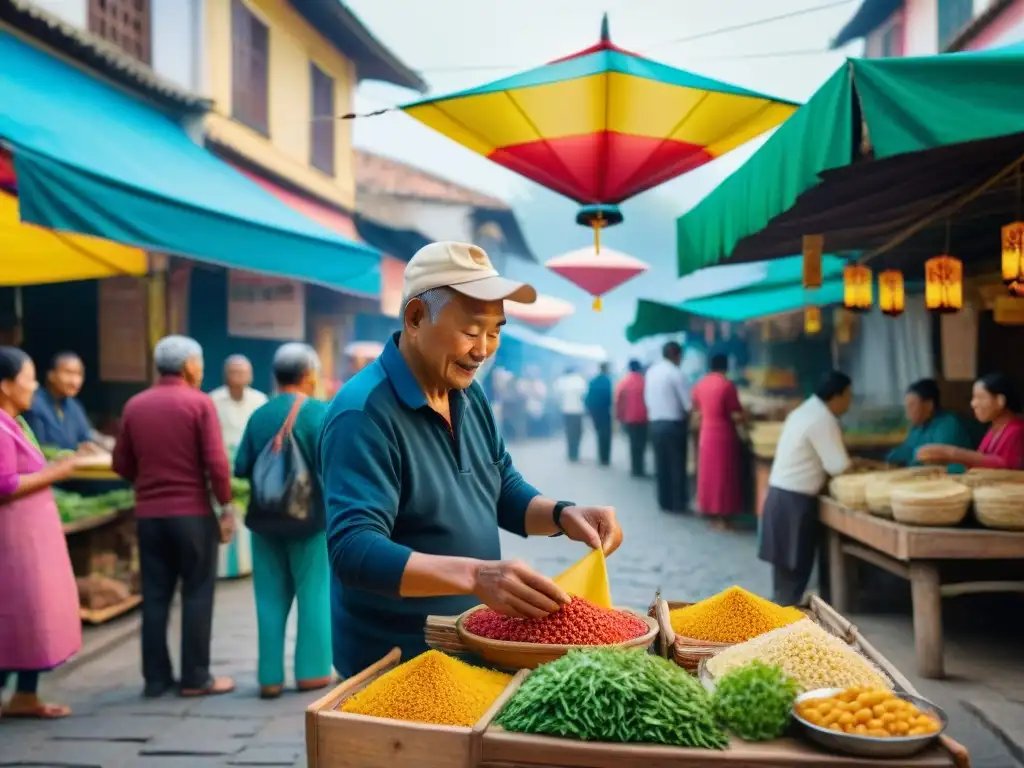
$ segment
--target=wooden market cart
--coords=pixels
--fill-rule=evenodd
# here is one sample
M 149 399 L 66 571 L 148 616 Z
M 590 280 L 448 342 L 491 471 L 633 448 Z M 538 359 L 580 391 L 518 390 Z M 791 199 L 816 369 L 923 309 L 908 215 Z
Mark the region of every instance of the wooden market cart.
M 970 768 L 968 751 L 945 735 L 926 751 L 914 757 L 883 761 L 829 753 L 793 737 L 754 745 L 734 738 L 726 751 L 677 748 L 658 745 L 597 743 L 507 732 L 492 722 L 531 671 L 522 669 L 490 709 L 472 728 L 430 725 L 355 715 L 339 711 L 347 699 L 401 662 L 400 650 L 394 649 L 383 659 L 340 685 L 306 709 L 307 768 L 641 768 L 700 768 L 711 765 L 726 768 L 787 768 L 794 766 L 841 768 L 875 768 L 886 765 L 896 768 Z M 917 694 L 911 683 L 846 620 L 820 599 L 814 598 L 807 611 L 882 669 L 907 693 Z M 435 622 L 430 646 L 453 652 L 463 650 L 452 627 Z
M 853 558 L 870 563 L 910 582 L 913 607 L 913 620 L 918 671 L 923 678 L 939 679 L 944 675 L 942 616 L 941 602 L 943 597 L 996 592 L 1024 592 L 1024 581 L 964 581 L 942 585 L 940 566 L 945 561 L 1004 561 L 1024 559 L 1024 532 L 1000 531 L 981 528 L 911 526 L 845 507 L 830 497 L 824 496 L 820 500 L 821 520 L 826 529 L 829 563 L 831 598 L 838 612 L 849 612 L 855 587 Z

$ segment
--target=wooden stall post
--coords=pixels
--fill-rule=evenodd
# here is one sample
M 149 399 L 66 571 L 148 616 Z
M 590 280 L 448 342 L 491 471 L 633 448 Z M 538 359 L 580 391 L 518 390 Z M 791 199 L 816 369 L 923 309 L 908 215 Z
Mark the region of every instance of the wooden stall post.
M 849 613 L 852 599 L 852 584 L 853 564 L 843 551 L 841 534 L 831 529 L 826 529 L 826 544 L 828 551 L 828 562 L 831 597 L 831 603 L 839 614 Z
M 941 593 L 939 569 L 936 563 L 929 561 L 914 561 L 909 564 L 913 607 L 913 620 L 918 671 L 921 676 L 930 679 L 942 678 L 944 674 Z

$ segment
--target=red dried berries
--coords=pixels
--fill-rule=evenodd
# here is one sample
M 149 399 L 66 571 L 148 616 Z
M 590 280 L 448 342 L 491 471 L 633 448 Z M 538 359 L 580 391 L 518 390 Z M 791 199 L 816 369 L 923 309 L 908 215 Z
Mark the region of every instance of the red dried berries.
M 540 619 L 522 619 L 505 616 L 487 608 L 476 611 L 465 620 L 464 627 L 469 633 L 490 639 L 518 642 L 565 645 L 583 645 L 594 646 L 620 643 L 640 637 L 649 630 L 647 623 L 635 616 L 621 611 L 604 609 L 580 597 L 573 596 L 570 602 L 554 613 Z

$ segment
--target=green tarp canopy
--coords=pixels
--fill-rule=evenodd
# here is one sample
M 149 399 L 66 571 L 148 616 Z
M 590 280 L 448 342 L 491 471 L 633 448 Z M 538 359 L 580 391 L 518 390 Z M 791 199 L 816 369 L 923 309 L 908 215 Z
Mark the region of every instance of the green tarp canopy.
M 691 318 L 696 317 L 728 322 L 741 322 L 795 311 L 807 306 L 825 306 L 842 301 L 843 289 L 841 277 L 846 260 L 827 254 L 822 260 L 824 283 L 821 289 L 805 290 L 802 285 L 802 256 L 792 256 L 765 264 L 765 277 L 755 285 L 736 290 L 692 298 L 675 304 L 648 300 L 638 300 L 634 322 L 626 330 L 627 339 L 633 343 L 649 336 L 666 333 L 675 333 L 686 329 Z
M 1024 113 L 1019 104 L 1024 77 L 1024 46 L 1017 45 L 993 51 L 891 59 L 849 60 L 795 114 L 786 121 L 748 161 L 677 222 L 678 269 L 680 277 L 727 260 L 743 261 L 783 256 L 799 249 L 802 234 L 826 234 L 825 246 L 834 252 L 876 244 L 970 189 L 1024 153 Z M 876 204 L 875 215 L 854 225 L 850 219 L 862 204 Z M 771 240 L 746 249 L 744 241 L 772 225 Z M 852 233 L 845 242 L 835 241 L 827 233 L 840 228 Z M 815 197 L 814 193 L 832 177 L 832 195 Z M 941 237 L 929 244 L 933 252 L 944 245 Z M 945 178 L 950 165 L 959 175 Z M 834 210 L 845 205 L 842 215 Z

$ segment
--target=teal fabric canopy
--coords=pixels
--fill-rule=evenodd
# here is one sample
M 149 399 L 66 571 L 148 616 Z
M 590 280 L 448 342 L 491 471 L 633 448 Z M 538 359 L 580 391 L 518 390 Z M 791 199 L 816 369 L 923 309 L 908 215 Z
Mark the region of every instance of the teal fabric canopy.
M 862 156 L 862 136 L 870 141 L 871 157 L 877 160 L 940 147 L 1024 133 L 1024 110 L 1020 109 L 1020 85 L 1024 80 L 1024 49 L 1017 45 L 998 50 L 906 58 L 850 60 L 827 81 L 804 106 L 797 110 L 743 166 L 677 221 L 678 270 L 681 276 L 728 259 L 739 243 L 791 209 L 801 195 L 819 185 L 823 173 L 849 165 Z
M 842 272 L 847 260 L 833 255 L 825 255 L 822 260 L 823 288 L 814 290 L 804 290 L 802 286 L 802 256 L 792 256 L 777 260 L 748 265 L 764 269 L 763 278 L 755 284 L 716 293 L 706 294 L 675 303 L 646 300 L 638 301 L 634 321 L 626 330 L 627 339 L 634 343 L 646 337 L 685 330 L 692 316 L 730 322 L 739 322 L 794 311 L 808 305 L 822 306 L 842 301 Z M 712 275 L 725 267 L 707 269 L 699 273 Z
M 379 252 L 346 239 L 300 215 L 192 141 L 179 125 L 160 111 L 0 30 L 0 139 L 13 153 L 22 220 L 56 230 L 92 235 L 162 253 L 177 255 L 233 268 L 294 278 L 343 290 L 370 295 L 380 293 Z

